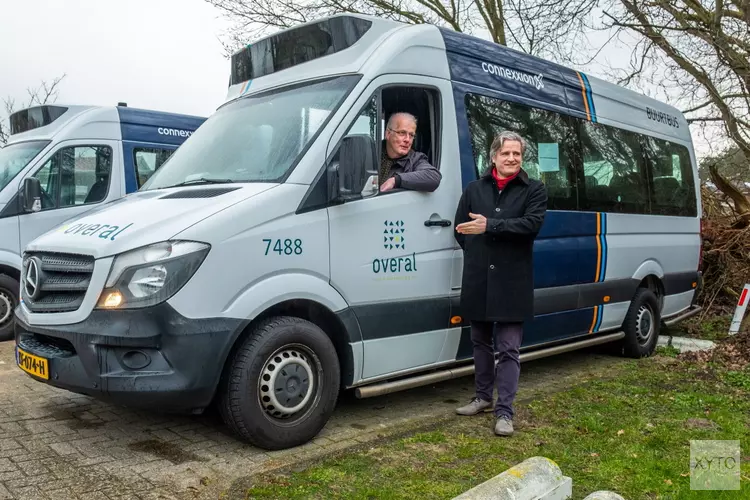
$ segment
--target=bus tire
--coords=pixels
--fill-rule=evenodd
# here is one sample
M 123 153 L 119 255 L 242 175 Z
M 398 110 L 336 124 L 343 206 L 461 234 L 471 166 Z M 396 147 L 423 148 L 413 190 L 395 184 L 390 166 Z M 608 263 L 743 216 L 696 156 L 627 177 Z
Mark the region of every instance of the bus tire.
M 639 288 L 631 302 L 623 324 L 625 335 L 623 342 L 623 352 L 626 357 L 635 358 L 648 357 L 653 353 L 657 344 L 661 325 L 659 302 L 655 294 L 647 288 Z
M 244 441 L 267 450 L 285 449 L 303 444 L 314 438 L 326 424 L 334 409 L 338 398 L 340 379 L 339 361 L 334 345 L 324 331 L 311 322 L 295 317 L 274 317 L 261 322 L 244 339 L 229 361 L 220 397 L 219 410 L 226 425 Z
M 10 340 L 14 338 L 14 326 L 15 322 L 14 315 L 14 310 L 18 304 L 18 295 L 20 288 L 20 284 L 13 278 L 5 274 L 0 274 L 0 341 Z

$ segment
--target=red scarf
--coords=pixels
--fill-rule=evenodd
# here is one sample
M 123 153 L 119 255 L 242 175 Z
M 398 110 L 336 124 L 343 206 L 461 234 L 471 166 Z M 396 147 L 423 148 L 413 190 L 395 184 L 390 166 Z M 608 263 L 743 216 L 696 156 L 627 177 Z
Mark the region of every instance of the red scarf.
M 517 176 L 519 172 L 517 172 L 511 176 L 506 178 L 499 178 L 497 171 L 494 167 L 492 170 L 492 175 L 496 182 L 498 189 L 503 190 L 509 182 Z

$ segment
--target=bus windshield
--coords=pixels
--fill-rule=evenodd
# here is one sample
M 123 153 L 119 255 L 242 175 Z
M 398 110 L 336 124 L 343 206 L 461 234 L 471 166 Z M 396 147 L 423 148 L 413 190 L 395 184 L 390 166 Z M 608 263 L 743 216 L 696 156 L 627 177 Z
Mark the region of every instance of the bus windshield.
M 239 99 L 221 108 L 202 125 L 154 174 L 142 187 L 142 191 L 158 189 L 193 183 L 242 182 L 279 182 L 289 171 L 357 81 L 357 76 L 341 76 L 285 87 Z
M 26 167 L 50 141 L 30 141 L 8 145 L 0 149 L 0 191 L 6 187 L 16 175 Z

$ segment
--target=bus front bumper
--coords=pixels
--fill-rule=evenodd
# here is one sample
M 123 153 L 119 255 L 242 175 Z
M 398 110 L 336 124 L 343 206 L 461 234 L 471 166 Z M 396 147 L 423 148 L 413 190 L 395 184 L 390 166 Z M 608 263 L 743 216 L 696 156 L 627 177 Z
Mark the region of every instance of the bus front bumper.
M 166 303 L 147 309 L 123 311 L 94 311 L 86 320 L 72 325 L 42 326 L 28 324 L 23 314 L 16 313 L 16 364 L 33 379 L 52 386 L 113 403 L 136 408 L 145 408 L 158 411 L 199 413 L 210 404 L 217 387 L 224 362 L 241 325 L 239 320 L 215 319 L 187 319 Z

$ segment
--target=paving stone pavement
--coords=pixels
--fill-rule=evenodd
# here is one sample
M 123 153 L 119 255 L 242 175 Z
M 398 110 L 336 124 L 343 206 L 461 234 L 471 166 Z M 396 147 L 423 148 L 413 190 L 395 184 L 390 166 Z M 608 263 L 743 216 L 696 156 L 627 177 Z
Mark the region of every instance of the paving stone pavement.
M 83 500 L 188 499 L 218 498 L 237 479 L 297 463 L 396 433 L 415 425 L 428 425 L 438 419 L 451 416 L 455 407 L 472 396 L 473 377 L 468 377 L 375 398 L 360 400 L 348 393 L 342 397 L 332 419 L 315 441 L 291 450 L 266 452 L 236 440 L 224 427 L 215 413 L 199 416 L 174 416 L 122 408 L 44 385 L 31 379 L 15 366 L 12 342 L 1 342 L 0 347 L 0 499 L 79 499 Z M 599 377 L 624 360 L 589 351 L 582 351 L 524 363 L 518 397 L 520 401 L 579 383 L 586 379 Z

